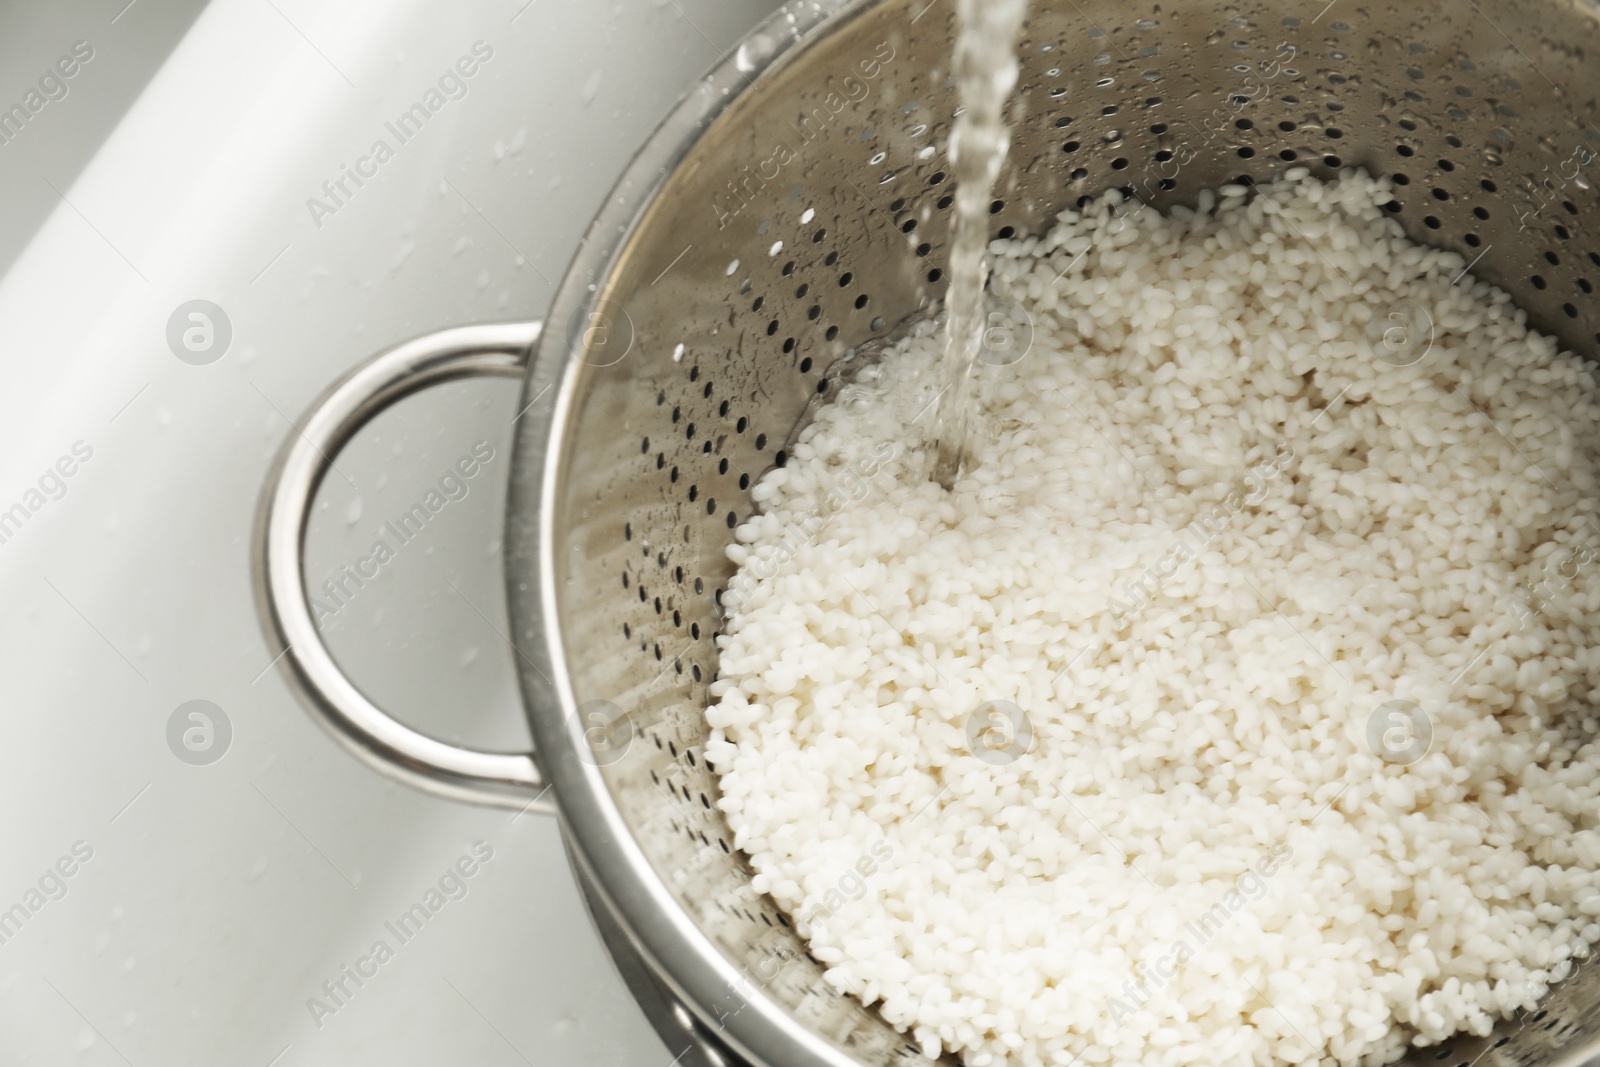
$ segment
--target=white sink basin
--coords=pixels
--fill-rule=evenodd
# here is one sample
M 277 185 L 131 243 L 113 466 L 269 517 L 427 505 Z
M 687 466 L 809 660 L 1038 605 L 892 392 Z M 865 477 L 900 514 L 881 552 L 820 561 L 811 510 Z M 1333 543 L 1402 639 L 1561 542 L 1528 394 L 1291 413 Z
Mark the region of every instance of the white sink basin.
M 770 0 L 643 0 L 601 5 L 541 0 L 451 4 L 220 0 L 200 10 L 110 0 L 87 11 L 0 14 L 5 108 L 81 39 L 96 53 L 0 152 L 6 216 L 0 235 L 0 349 L 0 678 L 4 678 L 0 794 L 9 812 L 0 865 L 0 1062 L 11 1064 L 638 1064 L 663 1067 L 672 1059 L 626 992 L 582 909 L 552 820 L 454 806 L 405 791 L 359 766 L 311 723 L 280 681 L 254 612 L 249 575 L 252 523 L 266 466 L 301 411 L 330 380 L 380 346 L 448 324 L 539 316 L 611 181 L 680 91 L 776 5 Z M 333 580 L 474 446 L 493 451 L 465 491 L 359 589 L 349 584 L 326 626 L 332 648 L 371 695 L 418 728 L 480 746 L 526 745 L 503 618 L 498 542 L 515 387 L 479 381 L 434 390 L 381 418 L 339 458 L 309 539 L 312 586 Z M 180 314 L 169 346 L 173 312 L 198 299 L 222 309 L 198 320 Z

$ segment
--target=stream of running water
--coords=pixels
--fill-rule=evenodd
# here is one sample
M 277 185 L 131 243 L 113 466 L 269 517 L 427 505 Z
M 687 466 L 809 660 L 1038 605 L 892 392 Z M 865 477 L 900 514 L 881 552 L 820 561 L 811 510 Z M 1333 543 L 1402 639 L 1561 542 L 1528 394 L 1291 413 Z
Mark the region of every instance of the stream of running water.
M 985 297 L 988 269 L 985 257 L 993 188 L 1009 150 L 1010 132 L 1001 112 L 1018 80 L 1017 38 L 1028 0 L 957 0 L 958 29 L 953 63 L 961 109 L 952 132 L 949 149 L 956 188 L 953 246 L 949 265 L 944 352 L 941 363 L 941 387 L 933 430 L 938 448 L 932 477 L 948 490 L 954 483 L 966 458 L 975 402 L 971 380 L 973 365 L 982 350 L 985 322 Z

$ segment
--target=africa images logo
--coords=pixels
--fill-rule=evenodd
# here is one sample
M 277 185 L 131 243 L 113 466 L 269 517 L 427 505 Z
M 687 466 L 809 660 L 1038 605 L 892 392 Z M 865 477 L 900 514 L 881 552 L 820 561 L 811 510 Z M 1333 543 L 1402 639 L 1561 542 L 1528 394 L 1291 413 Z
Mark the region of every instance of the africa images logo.
M 384 126 L 395 142 L 386 137 L 377 138 L 366 153 L 355 159 L 354 164 L 341 164 L 338 174 L 322 183 L 323 198 L 308 197 L 306 206 L 316 227 L 321 229 L 324 217 L 337 214 L 369 180 L 377 177 L 380 167 L 393 159 L 399 148 L 417 136 L 425 124 L 449 102 L 465 98 L 469 91 L 469 81 L 494 55 L 494 49 L 481 39 L 471 44 L 470 55 L 462 55 L 422 95 L 421 99 Z
M 712 204 L 719 230 L 724 228 L 772 182 L 778 178 L 783 169 L 802 156 L 802 149 L 823 135 L 846 107 L 863 101 L 871 94 L 871 83 L 896 56 L 895 48 L 887 41 L 879 43 L 872 55 L 855 63 L 852 72 L 844 76 L 837 87 L 830 84 L 818 103 L 790 123 L 794 138 L 775 142 L 771 152 L 754 166 L 742 165 L 737 176 L 726 181 L 726 191 L 715 194 Z
M 495 856 L 494 848 L 485 840 L 473 842 L 470 855 L 464 853 L 445 869 L 421 896 L 395 918 L 383 924 L 384 934 L 373 942 L 368 952 L 357 958 L 353 964 L 343 964 L 333 976 L 323 982 L 319 992 L 307 998 L 306 1006 L 317 1029 L 323 1028 L 328 1018 L 338 1014 L 368 982 L 378 977 L 383 967 L 450 903 L 464 899 L 470 893 L 470 882 Z
M 368 582 L 377 578 L 385 566 L 395 559 L 403 548 L 418 539 L 431 522 L 451 503 L 465 499 L 470 494 L 470 483 L 496 455 L 494 448 L 485 441 L 480 440 L 436 481 L 436 487 L 430 488 L 420 500 L 393 520 L 384 523 L 376 540 L 367 555 L 343 564 L 333 576 L 322 583 L 320 589 L 324 598 L 310 597 L 310 605 L 319 629 L 349 604 Z
M 19 135 L 27 124 L 40 114 L 49 103 L 65 99 L 70 91 L 69 81 L 96 55 L 93 47 L 86 41 L 79 40 L 72 45 L 70 54 L 61 56 L 37 79 L 37 88 L 30 87 L 23 95 L 20 103 L 5 107 L 0 104 L 0 145 L 7 145 Z
M 63 454 L 39 476 L 35 485 L 28 488 L 22 493 L 19 500 L 7 507 L 0 500 L 0 544 L 5 544 L 18 534 L 31 518 L 45 508 L 48 503 L 61 500 L 69 491 L 69 479 L 94 456 L 94 448 L 84 441 L 78 440 L 72 444 L 68 454 Z

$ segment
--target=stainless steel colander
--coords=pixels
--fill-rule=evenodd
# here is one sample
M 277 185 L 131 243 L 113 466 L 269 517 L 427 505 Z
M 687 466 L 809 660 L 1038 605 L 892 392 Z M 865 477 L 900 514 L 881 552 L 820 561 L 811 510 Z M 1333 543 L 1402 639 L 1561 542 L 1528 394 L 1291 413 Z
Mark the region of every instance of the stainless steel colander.
M 923 1058 L 871 1010 L 831 990 L 778 909 L 750 887 L 750 869 L 734 850 L 701 749 L 732 527 L 752 511 L 747 488 L 776 462 L 810 401 L 838 387 L 832 371 L 845 352 L 932 308 L 942 296 L 952 194 L 944 151 L 956 102 L 949 74 L 954 5 L 936 0 L 789 3 L 689 93 L 633 162 L 572 264 L 542 333 L 536 324 L 468 327 L 415 340 L 376 357 L 323 396 L 280 456 L 262 509 L 260 586 L 269 635 L 314 713 L 353 751 L 386 772 L 436 792 L 485 803 L 556 808 L 607 939 L 639 965 L 693 1046 L 682 1063 L 743 1061 L 768 1067 L 879 1067 Z M 1462 253 L 1476 275 L 1514 292 L 1535 326 L 1591 359 L 1600 353 L 1600 249 L 1595 160 L 1600 151 L 1600 8 L 1591 0 L 1428 0 L 1380 7 L 1361 0 L 1162 4 L 1149 0 L 1035 0 L 1023 37 L 1012 155 L 992 208 L 995 234 L 1037 232 L 1063 207 L 1117 186 L 1162 208 L 1229 181 L 1262 181 L 1296 164 L 1326 177 L 1351 164 L 1394 177 L 1399 197 L 1389 208 L 1414 239 Z M 420 736 L 390 719 L 343 677 L 320 641 L 306 603 L 299 556 L 309 504 L 330 457 L 375 411 L 430 382 L 478 372 L 525 378 L 505 541 L 512 628 L 537 755 L 475 753 Z M 1600 966 L 1565 981 L 1541 1010 L 1503 1023 L 1493 1035 L 1413 1052 L 1406 1063 L 1453 1066 L 1600 1063 Z

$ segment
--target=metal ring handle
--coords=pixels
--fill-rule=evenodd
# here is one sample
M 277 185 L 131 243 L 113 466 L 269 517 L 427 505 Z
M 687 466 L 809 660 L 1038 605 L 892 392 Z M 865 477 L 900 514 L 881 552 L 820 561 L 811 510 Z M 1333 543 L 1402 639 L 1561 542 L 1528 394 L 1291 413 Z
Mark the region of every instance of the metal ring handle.
M 346 748 L 375 769 L 420 790 L 456 800 L 510 808 L 555 810 L 550 802 L 541 802 L 546 786 L 532 753 L 484 752 L 440 741 L 401 724 L 367 698 L 337 665 L 323 641 L 310 606 L 303 573 L 305 535 L 311 504 L 334 456 L 367 421 L 396 402 L 431 385 L 465 377 L 492 376 L 522 378 L 542 328 L 537 321 L 452 328 L 418 337 L 377 354 L 329 388 L 311 407 L 300 427 L 289 437 L 268 478 L 257 530 L 257 596 L 267 634 L 288 669 L 289 679 L 314 716 Z

